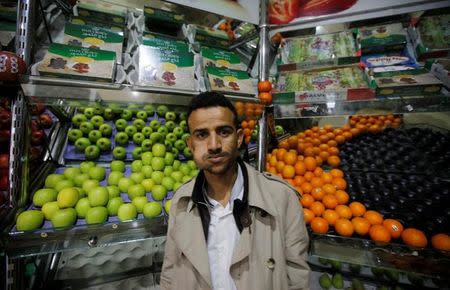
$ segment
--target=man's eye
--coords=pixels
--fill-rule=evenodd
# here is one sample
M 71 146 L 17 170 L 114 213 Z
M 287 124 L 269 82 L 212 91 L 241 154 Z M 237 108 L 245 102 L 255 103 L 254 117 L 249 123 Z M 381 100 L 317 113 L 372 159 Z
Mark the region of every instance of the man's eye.
M 202 139 L 206 138 L 207 134 L 204 132 L 199 132 L 195 133 L 196 138 L 201 139 Z
M 229 136 L 232 132 L 231 130 L 227 129 L 223 129 L 219 130 L 219 132 L 220 136 L 224 137 Z

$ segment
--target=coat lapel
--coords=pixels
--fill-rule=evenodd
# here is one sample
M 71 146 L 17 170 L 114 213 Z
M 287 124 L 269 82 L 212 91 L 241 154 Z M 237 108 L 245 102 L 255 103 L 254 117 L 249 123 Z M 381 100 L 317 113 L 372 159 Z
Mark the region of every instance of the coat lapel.
M 247 257 L 249 256 L 251 249 L 251 236 L 250 232 L 249 227 L 245 227 L 242 232 L 239 240 L 237 245 L 236 245 L 234 250 L 230 269 L 235 264 L 243 260 Z M 252 227 L 253 229 L 253 225 L 249 225 Z
M 201 220 L 196 207 L 195 207 L 189 212 L 182 212 L 177 217 L 175 235 L 174 239 L 177 245 L 182 252 L 192 264 L 206 282 L 212 287 L 211 277 L 209 263 L 208 252 L 202 226 Z

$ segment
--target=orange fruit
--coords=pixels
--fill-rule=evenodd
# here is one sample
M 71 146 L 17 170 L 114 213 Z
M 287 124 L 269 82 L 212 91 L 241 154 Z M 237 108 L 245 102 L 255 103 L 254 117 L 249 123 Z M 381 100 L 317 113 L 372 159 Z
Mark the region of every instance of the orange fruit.
M 417 229 L 413 228 L 407 228 L 402 232 L 401 236 L 404 243 L 410 246 L 423 248 L 427 246 L 428 242 L 426 237 L 424 233 L 421 231 Z
M 313 189 L 312 185 L 308 182 L 305 182 L 301 184 L 300 187 L 302 191 L 302 192 L 307 194 L 311 193 Z
M 334 140 L 329 140 L 327 143 L 328 146 L 333 147 L 335 147 L 339 144 Z
M 383 221 L 383 225 L 390 233 L 392 238 L 399 238 L 401 235 L 404 229 L 402 224 L 398 221 L 394 219 L 386 219 Z
M 354 231 L 358 234 L 361 235 L 365 235 L 368 233 L 371 226 L 370 222 L 366 219 L 361 217 L 356 217 L 351 220 L 351 221 L 354 227 Z
M 324 204 L 325 208 L 330 209 L 334 209 L 338 205 L 338 201 L 336 197 L 335 196 L 330 194 L 325 194 L 322 199 L 322 203 Z
M 341 144 L 345 142 L 345 137 L 342 135 L 338 135 L 335 137 L 335 141 L 339 144 Z
M 317 216 L 321 216 L 325 210 L 325 209 L 324 205 L 320 202 L 318 201 L 314 201 L 309 208 L 311 210 L 312 210 L 316 217 Z
M 344 174 L 342 170 L 338 169 L 331 169 L 329 173 L 334 177 L 332 178 L 340 178 L 338 177 L 343 178 L 344 176 Z
M 303 194 L 301 198 L 300 197 L 300 202 L 303 207 L 305 208 L 309 208 L 315 200 L 314 199 L 310 194 Z
M 327 151 L 329 148 L 330 147 L 326 144 L 320 144 L 319 147 L 320 150 L 323 151 Z
M 305 223 L 308 224 L 310 223 L 315 216 L 313 212 L 310 210 L 306 208 L 303 208 L 304 218 Z
M 347 183 L 344 178 L 333 178 L 332 183 L 333 186 L 338 190 L 345 190 L 347 186 Z
M 294 165 L 297 161 L 297 154 L 289 151 L 290 152 L 285 153 L 283 157 L 283 161 L 288 165 Z
M 361 203 L 356 201 L 354 201 L 349 204 L 349 207 L 352 212 L 352 215 L 355 217 L 360 217 L 364 215 L 366 211 L 366 207 Z
M 258 91 L 261 92 L 270 92 L 272 90 L 272 86 L 271 82 L 267 80 L 263 80 L 258 83 Z
M 304 175 L 306 171 L 307 171 L 306 166 L 303 161 L 297 161 L 295 165 L 294 164 L 295 172 L 298 175 Z
M 326 193 L 324 194 L 329 194 L 331 195 L 336 193 L 336 188 L 331 184 L 325 184 L 322 186 L 322 190 Z
M 305 148 L 303 151 L 304 156 L 315 156 L 314 150 L 313 148 L 315 147 L 307 147 L 309 148 Z
M 285 152 L 290 149 L 289 142 L 288 144 L 287 140 L 284 140 L 280 142 L 278 146 L 280 149 L 284 149 L 286 150 Z M 278 155 L 277 154 L 277 159 L 278 159 L 282 160 L 282 156 L 280 159 Z
M 433 236 L 431 240 L 432 246 L 436 249 L 444 251 L 450 251 L 450 236 L 446 234 L 442 233 L 441 233 Z
M 339 149 L 336 147 L 329 147 L 328 150 L 329 155 L 332 156 L 338 156 L 339 154 Z
M 373 225 L 382 225 L 383 221 L 383 216 L 378 212 L 373 210 L 369 210 L 364 214 L 364 218 L 365 218 Z
M 266 104 L 271 104 L 273 99 L 272 94 L 269 92 L 260 92 L 258 96 L 262 104 L 268 105 Z
M 284 160 L 284 154 L 288 153 L 287 152 L 287 150 L 283 148 L 279 148 L 276 153 L 276 159 L 280 161 L 283 160 Z
M 248 122 L 248 126 L 250 129 L 254 129 L 256 124 L 255 120 L 249 120 Z
M 322 216 L 330 225 L 334 225 L 335 223 L 340 217 L 334 210 L 330 209 L 326 209 L 323 213 Z
M 273 174 L 277 174 L 276 168 L 272 166 L 270 166 L 268 170 L 269 173 Z
M 290 147 L 290 148 L 295 149 L 293 148 L 297 148 L 298 142 L 298 137 L 295 135 L 288 137 L 288 143 Z
M 324 184 L 330 184 L 332 182 L 333 178 L 333 177 L 330 173 L 326 172 L 324 172 L 321 177 Z
M 248 127 L 248 122 L 244 120 L 244 121 L 241 122 L 241 128 L 244 129 L 248 128 L 249 126 Z
M 282 173 L 283 169 L 285 165 L 286 164 L 282 161 L 277 161 L 277 162 L 276 166 L 275 166 L 278 173 Z
M 323 218 L 319 217 L 314 217 L 311 222 L 311 224 L 310 222 L 311 228 L 315 233 L 324 234 L 328 232 L 329 228 L 328 222 Z
M 276 156 L 271 156 L 269 159 L 269 163 L 271 167 L 272 165 L 272 167 L 276 166 L 277 162 Z
M 350 140 L 353 136 L 351 132 L 345 132 L 341 135 L 347 140 Z
M 324 172 L 322 168 L 320 167 L 316 167 L 316 168 L 313 172 L 316 177 L 321 177 Z
M 351 131 L 349 132 L 353 135 L 351 136 L 356 136 L 360 134 L 360 130 L 357 128 L 353 128 L 349 130 Z
M 313 187 L 322 187 L 323 183 L 322 178 L 318 177 L 313 177 L 311 181 L 310 182 Z
M 349 199 L 349 194 L 342 190 L 337 190 L 335 194 L 336 198 L 337 198 L 338 202 L 340 205 L 344 205 L 348 203 Z
M 315 177 L 314 173 L 310 171 L 309 171 L 305 173 L 304 176 L 305 180 L 309 182 Z
M 341 218 L 350 219 L 352 217 L 352 213 L 349 207 L 348 206 L 339 204 L 339 205 L 336 206 L 335 210 Z
M 318 155 L 322 160 L 326 160 L 328 159 L 330 155 L 328 151 L 321 151 Z
M 389 231 L 383 226 L 378 224 L 376 225 L 372 225 L 370 228 L 369 233 L 370 237 L 373 241 L 389 243 L 391 239 L 391 237 Z
M 312 157 L 309 156 L 304 159 L 304 162 L 307 170 L 312 171 L 316 168 L 317 164 L 316 159 Z
M 294 183 L 296 186 L 300 186 L 304 181 L 305 183 L 305 180 L 303 176 L 300 176 L 298 175 L 294 177 Z
M 316 187 L 315 189 L 314 187 L 311 193 L 311 194 L 315 200 L 322 200 L 325 195 L 325 194 L 321 188 L 320 187 Z
M 347 219 L 343 219 L 341 218 L 337 220 L 336 219 L 334 227 L 336 231 L 339 235 L 349 237 L 353 235 L 354 229 L 352 222 Z
M 341 162 L 340 158 L 337 156 L 330 156 L 329 158 L 328 156 L 327 163 L 332 167 L 338 167 Z M 332 148 L 334 148 L 333 146 Z
M 282 174 L 284 178 L 289 179 L 290 179 L 294 178 L 295 174 L 295 168 L 291 165 L 285 165 L 282 170 Z
M 294 187 L 295 186 L 294 182 L 292 178 L 287 178 L 283 177 L 285 180 L 286 181 L 292 186 Z
M 323 162 L 322 158 L 319 156 L 315 156 L 316 164 L 317 166 L 321 166 Z

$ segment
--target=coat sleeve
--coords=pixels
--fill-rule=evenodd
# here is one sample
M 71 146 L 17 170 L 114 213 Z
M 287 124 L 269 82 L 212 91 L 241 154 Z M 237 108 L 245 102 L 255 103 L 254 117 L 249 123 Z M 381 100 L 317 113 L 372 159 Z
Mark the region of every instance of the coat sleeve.
M 298 197 L 292 190 L 288 189 L 288 199 L 286 213 L 286 224 L 285 228 L 286 246 L 286 257 L 288 281 L 289 289 L 309 289 L 309 282 L 310 270 L 307 261 L 309 239 L 303 216 L 303 210 L 299 202 Z
M 173 237 L 173 233 L 175 226 L 175 215 L 169 217 L 168 228 L 165 247 L 164 258 L 160 279 L 160 289 L 165 290 L 172 290 L 172 279 L 175 277 L 174 268 L 176 261 L 177 254 L 176 253 L 177 249 L 174 242 Z M 174 206 L 174 203 L 172 203 L 171 208 L 171 213 Z

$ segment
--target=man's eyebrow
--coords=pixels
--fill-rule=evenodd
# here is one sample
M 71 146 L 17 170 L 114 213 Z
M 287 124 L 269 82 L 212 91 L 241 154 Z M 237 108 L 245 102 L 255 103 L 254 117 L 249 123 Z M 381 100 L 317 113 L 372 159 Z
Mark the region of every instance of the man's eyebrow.
M 197 129 L 196 129 L 192 132 L 195 133 L 201 133 L 206 132 L 209 130 L 205 128 L 199 128 Z
M 235 130 L 234 126 L 228 125 L 221 125 L 223 126 L 219 126 L 215 129 L 217 130 L 228 129 Z

